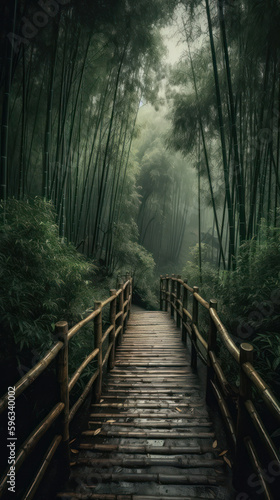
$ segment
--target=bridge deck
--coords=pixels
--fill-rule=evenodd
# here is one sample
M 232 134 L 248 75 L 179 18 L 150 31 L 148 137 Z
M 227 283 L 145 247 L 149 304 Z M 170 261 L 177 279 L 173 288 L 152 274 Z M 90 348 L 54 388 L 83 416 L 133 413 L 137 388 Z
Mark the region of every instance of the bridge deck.
M 191 372 L 189 355 L 181 340 L 181 334 L 165 312 L 148 312 L 137 309 L 131 316 L 122 344 L 116 351 L 116 366 L 107 376 L 100 403 L 92 405 L 87 431 L 82 433 L 78 444 L 72 444 L 79 452 L 74 455 L 70 478 L 65 492 L 59 493 L 58 498 L 75 499 L 125 500 L 180 499 L 231 499 L 228 486 L 229 474 L 228 467 L 220 454 L 222 450 L 215 447 L 215 436 L 198 377 Z

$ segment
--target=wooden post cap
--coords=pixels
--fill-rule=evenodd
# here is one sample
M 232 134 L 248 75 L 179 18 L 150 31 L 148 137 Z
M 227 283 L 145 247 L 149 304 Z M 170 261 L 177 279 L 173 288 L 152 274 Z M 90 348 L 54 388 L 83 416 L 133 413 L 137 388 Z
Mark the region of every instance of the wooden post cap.
M 65 321 L 60 321 L 56 323 L 55 326 L 55 327 L 59 329 L 63 329 L 67 327 L 68 327 L 68 323 Z
M 242 343 L 240 346 L 240 351 L 241 351 L 247 355 L 248 356 L 252 355 L 254 349 L 252 345 L 248 343 Z
M 216 310 L 217 310 L 217 300 L 215 299 L 210 299 L 209 304 L 210 308 L 212 308 Z

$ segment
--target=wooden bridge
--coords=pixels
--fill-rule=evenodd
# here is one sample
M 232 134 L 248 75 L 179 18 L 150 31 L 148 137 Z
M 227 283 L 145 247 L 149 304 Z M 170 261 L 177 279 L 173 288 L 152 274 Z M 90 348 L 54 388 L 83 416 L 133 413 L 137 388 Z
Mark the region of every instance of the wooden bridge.
M 246 500 L 253 498 L 277 499 L 280 471 L 279 452 L 272 436 L 280 421 L 280 406 L 274 395 L 253 367 L 252 347 L 248 344 L 235 345 L 218 317 L 216 301 L 207 302 L 199 295 L 197 287 L 191 287 L 179 277 L 160 277 L 160 312 L 149 312 L 136 308 L 131 311 L 132 293 L 132 279 L 127 275 L 124 285 L 121 281 L 105 302 L 95 302 L 95 310 L 85 319 L 68 331 L 68 324 L 60 321 L 56 326 L 57 341 L 45 357 L 15 385 L 16 402 L 54 361 L 57 366 L 57 382 L 59 389 L 59 400 L 33 431 L 17 445 L 15 461 L 16 477 L 16 494 L 12 497 L 20 499 L 44 498 L 123 500 L 233 499 Z M 90 322 L 94 323 L 95 347 L 69 380 L 68 343 Z M 51 462 L 57 458 L 69 477 L 60 493 L 45 496 L 44 489 L 53 476 Z M 238 366 L 240 381 L 239 391 L 233 388 L 227 379 L 219 360 L 221 345 Z M 69 409 L 69 395 L 85 369 L 92 366 L 93 359 L 97 361 L 91 377 L 76 402 Z M 259 395 L 267 408 L 273 425 L 267 430 L 254 405 L 252 391 Z M 88 424 L 79 435 L 73 436 L 72 426 L 79 414 L 85 413 L 86 404 L 92 394 L 93 398 L 88 414 Z M 227 432 L 229 446 L 225 447 L 218 429 L 214 424 L 215 408 L 219 408 Z M 206 339 L 198 327 L 201 307 L 209 317 L 209 327 Z M 9 468 L 3 475 L 0 485 L 0 498 L 9 498 Z M 10 404 L 9 393 L 0 399 L 0 411 L 4 416 Z M 28 460 L 40 448 L 41 464 L 28 467 Z M 28 474 L 20 475 L 27 462 Z M 239 494 L 233 491 L 232 476 L 234 485 Z

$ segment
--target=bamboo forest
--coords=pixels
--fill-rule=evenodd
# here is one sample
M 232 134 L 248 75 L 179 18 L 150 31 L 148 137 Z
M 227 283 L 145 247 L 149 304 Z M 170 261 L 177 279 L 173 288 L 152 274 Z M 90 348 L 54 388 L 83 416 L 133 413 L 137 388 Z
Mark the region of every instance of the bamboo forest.
M 208 500 L 279 500 L 280 468 L 280 0 L 0 0 L 0 340 L 0 468 L 0 498 L 22 500 Z

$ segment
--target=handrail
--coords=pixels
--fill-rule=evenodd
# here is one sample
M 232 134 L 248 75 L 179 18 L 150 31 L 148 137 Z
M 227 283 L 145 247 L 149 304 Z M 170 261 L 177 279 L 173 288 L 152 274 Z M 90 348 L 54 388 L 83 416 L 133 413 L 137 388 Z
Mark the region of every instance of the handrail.
M 280 459 L 279 454 L 268 431 L 259 416 L 251 399 L 252 386 L 254 386 L 275 423 L 280 423 L 280 404 L 273 392 L 253 366 L 253 347 L 245 342 L 238 347 L 223 324 L 217 312 L 217 303 L 214 299 L 208 302 L 200 295 L 197 287 L 191 287 L 187 284 L 187 280 L 182 280 L 180 276 L 171 275 L 160 276 L 160 310 L 170 311 L 171 317 L 175 319 L 178 327 L 182 326 L 182 339 L 185 343 L 189 337 L 191 344 L 191 366 L 195 371 L 197 367 L 197 358 L 204 360 L 201 344 L 207 353 L 207 369 L 206 400 L 209 405 L 218 404 L 232 442 L 235 460 L 234 475 L 234 481 L 244 486 L 247 479 L 245 475 L 247 457 L 249 457 L 263 487 L 267 500 L 271 499 L 269 491 L 269 478 L 261 472 L 266 470 L 269 464 L 261 465 L 263 458 L 258 456 L 258 442 L 255 447 L 255 434 L 250 435 L 250 423 L 252 423 L 268 456 L 274 461 L 280 471 Z M 217 341 L 218 337 L 232 358 L 239 365 L 240 385 L 239 389 L 231 386 L 226 377 L 217 354 Z M 208 310 L 209 320 L 209 329 L 207 333 L 207 341 L 200 332 L 198 324 L 199 316 L 199 305 Z M 190 294 L 192 298 L 192 311 L 188 311 L 188 300 Z M 233 410 L 237 403 L 237 411 Z
M 46 416 L 31 433 L 16 454 L 15 460 L 16 470 L 22 465 L 54 422 L 59 419 L 61 432 L 54 434 L 41 464 L 37 472 L 24 496 L 25 499 L 33 497 L 36 492 L 50 462 L 56 451 L 61 453 L 61 457 L 65 464 L 66 470 L 69 466 L 70 460 L 69 435 L 69 427 L 74 417 L 94 386 L 94 393 L 96 402 L 100 400 L 103 371 L 106 365 L 108 371 L 114 367 L 115 361 L 115 352 L 116 344 L 120 343 L 130 314 L 132 299 L 132 279 L 127 272 L 125 284 L 120 279 L 117 290 L 111 290 L 108 298 L 102 302 L 95 302 L 93 311 L 85 318 L 68 330 L 68 324 L 64 322 L 57 322 L 55 332 L 55 338 L 56 342 L 43 358 L 16 383 L 13 393 L 15 400 L 41 375 L 52 362 L 57 361 L 57 381 L 60 391 L 60 399 Z M 68 347 L 69 342 L 86 324 L 94 322 L 94 334 L 95 346 L 91 353 L 87 356 L 69 380 L 68 371 L 69 362 Z M 80 378 L 84 370 L 93 360 L 97 360 L 97 366 L 77 401 L 69 409 L 69 394 Z M 102 314 L 104 308 L 110 305 L 110 325 L 103 333 Z M 0 498 L 7 489 L 9 468 L 0 479 Z M 0 399 L 0 415 L 9 407 L 9 392 Z M 103 348 L 106 344 L 106 352 L 103 357 Z M 106 341 L 109 337 L 108 346 Z

